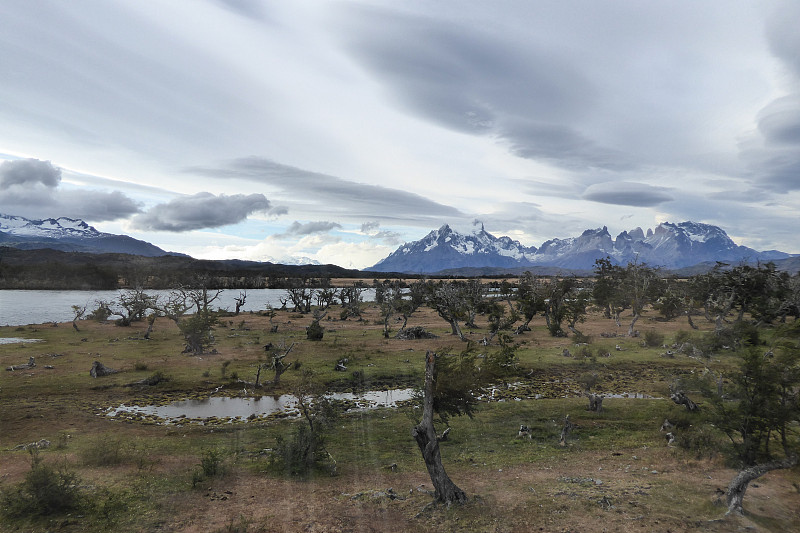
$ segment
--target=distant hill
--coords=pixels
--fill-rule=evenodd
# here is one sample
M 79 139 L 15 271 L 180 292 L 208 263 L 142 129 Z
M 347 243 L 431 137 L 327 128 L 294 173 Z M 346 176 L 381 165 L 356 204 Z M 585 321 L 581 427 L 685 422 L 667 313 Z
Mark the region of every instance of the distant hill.
M 0 214 L 0 245 L 22 249 L 41 249 L 45 248 L 67 252 L 104 253 L 122 253 L 150 257 L 169 255 L 184 255 L 165 251 L 155 245 L 127 236 L 100 232 L 82 220 L 63 217 L 55 219 L 32 220 L 23 217 Z
M 606 227 L 585 230 L 579 237 L 547 240 L 541 247 L 527 247 L 508 237 L 496 237 L 486 231 L 482 225 L 468 234 L 459 233 L 446 224 L 420 240 L 402 245 L 397 250 L 366 271 L 466 275 L 470 272 L 479 272 L 483 275 L 502 273 L 515 273 L 536 268 L 543 273 L 556 273 L 560 270 L 581 273 L 591 272 L 597 259 L 609 257 L 613 263 L 623 265 L 636 260 L 652 266 L 673 270 L 685 268 L 704 263 L 711 265 L 706 270 L 718 262 L 732 263 L 766 261 L 776 262 L 791 258 L 790 254 L 777 251 L 760 252 L 733 242 L 724 230 L 716 226 L 693 222 L 683 222 L 676 224 L 666 222 L 645 233 L 641 228 L 621 232 L 616 238 L 612 238 Z
M 218 288 L 282 288 L 292 279 L 320 280 L 332 278 L 371 279 L 374 275 L 333 265 L 285 265 L 252 261 L 232 260 L 215 261 L 194 259 L 188 256 L 168 255 L 153 257 L 116 253 L 103 254 L 79 252 L 66 252 L 50 249 L 35 249 L 29 250 L 0 246 L 0 289 L 111 289 L 140 285 L 148 288 L 169 289 L 181 286 L 196 286 L 201 283 Z

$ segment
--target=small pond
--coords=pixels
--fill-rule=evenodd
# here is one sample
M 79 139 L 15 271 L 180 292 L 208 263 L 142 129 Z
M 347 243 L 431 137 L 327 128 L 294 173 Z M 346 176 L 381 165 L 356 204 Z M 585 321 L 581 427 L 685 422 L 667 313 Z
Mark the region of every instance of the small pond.
M 297 397 L 286 394 L 277 396 L 237 397 L 211 397 L 203 399 L 190 399 L 177 401 L 163 405 L 132 406 L 122 405 L 108 410 L 106 415 L 110 417 L 155 419 L 154 421 L 164 423 L 175 423 L 186 421 L 205 423 L 212 421 L 229 422 L 257 419 L 290 417 L 299 415 Z M 413 398 L 414 388 L 379 391 L 368 391 L 360 393 L 334 393 L 327 395 L 328 399 L 344 402 L 348 410 L 361 409 L 371 409 L 385 407 L 396 407 L 398 403 Z
M 31 343 L 40 342 L 44 339 L 32 339 L 12 337 L 0 337 L 0 345 L 18 343 Z

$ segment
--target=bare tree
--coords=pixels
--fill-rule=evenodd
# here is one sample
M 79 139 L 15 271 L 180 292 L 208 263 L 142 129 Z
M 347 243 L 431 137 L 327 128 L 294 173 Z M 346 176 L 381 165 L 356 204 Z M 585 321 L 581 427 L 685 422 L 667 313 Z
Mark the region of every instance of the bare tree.
M 288 298 L 292 303 L 294 307 L 293 312 L 307 313 L 311 311 L 311 301 L 313 297 L 313 289 L 306 287 L 304 284 L 302 285 L 290 287 L 286 289 Z
M 292 366 L 284 361 L 292 350 L 295 344 L 293 342 L 287 349 L 283 340 L 280 345 L 276 346 L 268 345 L 264 348 L 268 351 L 268 363 L 259 364 L 256 377 L 255 386 L 260 387 L 260 374 L 262 369 L 267 365 L 274 371 L 273 385 L 279 384 L 281 376 Z
M 339 296 L 342 306 L 342 310 L 339 317 L 343 320 L 352 317 L 361 317 L 361 312 L 362 294 L 366 289 L 360 282 L 356 282 L 351 285 L 352 286 L 341 288 L 339 292 Z
M 105 301 L 101 300 L 97 302 L 98 306 L 106 311 L 108 316 L 117 316 L 121 317 L 116 321 L 117 325 L 125 327 L 130 326 L 133 322 L 143 320 L 148 310 L 157 308 L 157 298 L 149 295 L 140 287 L 121 291 L 117 298 L 111 301 Z
M 247 295 L 246 289 L 239 292 L 239 296 L 234 298 L 235 306 L 235 315 L 238 316 L 242 307 L 243 307 L 246 301 Z
M 78 320 L 82 318 L 86 311 L 86 306 L 71 305 L 71 307 L 74 313 L 74 317 L 72 323 L 73 328 L 76 332 L 80 331 L 77 324 Z

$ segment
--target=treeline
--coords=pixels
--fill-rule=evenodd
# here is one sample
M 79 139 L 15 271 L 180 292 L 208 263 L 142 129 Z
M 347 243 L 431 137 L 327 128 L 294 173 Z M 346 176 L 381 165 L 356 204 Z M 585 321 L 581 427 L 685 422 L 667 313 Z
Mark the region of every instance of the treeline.
M 332 265 L 308 265 L 298 266 L 235 260 L 217 261 L 199 260 L 186 256 L 147 257 L 124 254 L 93 254 L 77 252 L 64 252 L 48 249 L 25 250 L 0 246 L 0 289 L 93 290 L 104 290 L 121 288 L 140 287 L 152 289 L 169 289 L 180 286 L 210 286 L 225 289 L 285 288 L 288 279 L 371 278 L 373 275 Z

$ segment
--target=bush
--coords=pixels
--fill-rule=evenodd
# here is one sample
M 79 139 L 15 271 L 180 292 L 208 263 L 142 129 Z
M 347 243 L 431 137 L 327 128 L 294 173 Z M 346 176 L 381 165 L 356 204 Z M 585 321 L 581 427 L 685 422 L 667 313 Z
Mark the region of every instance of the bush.
M 222 465 L 223 453 L 217 450 L 212 449 L 205 452 L 201 458 L 200 465 L 203 475 L 208 478 L 215 476 L 222 473 Z
M 31 470 L 26 475 L 24 480 L 16 488 L 2 494 L 2 514 L 11 517 L 24 517 L 47 516 L 71 511 L 80 507 L 82 503 L 82 497 L 78 488 L 80 481 L 77 475 L 63 467 L 57 468 L 43 463 L 36 450 L 31 449 Z
M 690 341 L 692 336 L 691 333 L 685 330 L 679 330 L 675 336 L 675 344 L 680 345 L 684 344 Z
M 644 340 L 645 346 L 650 347 L 659 347 L 664 344 L 665 336 L 661 333 L 654 330 L 647 330 L 644 335 Z
M 324 439 L 320 433 L 312 430 L 305 424 L 297 424 L 287 439 L 280 435 L 276 436 L 276 446 L 277 456 L 286 474 L 303 476 L 308 475 L 315 467 L 318 461 L 324 459 L 327 455 L 324 448 Z
M 723 447 L 723 443 L 718 432 L 704 424 L 697 426 L 692 426 L 680 431 L 676 431 L 676 444 L 681 448 L 688 451 L 693 452 L 697 459 L 714 458 L 718 452 Z
M 319 322 L 312 322 L 306 329 L 307 335 L 307 339 L 313 341 L 319 341 L 323 339 L 325 328 L 320 325 Z
M 112 313 L 108 307 L 104 305 L 99 305 L 96 309 L 92 311 L 87 315 L 87 319 L 96 321 L 101 322 L 108 320 Z
M 573 337 L 573 340 L 575 344 L 591 344 L 592 342 L 592 337 L 579 332 L 576 332 Z
M 119 438 L 106 438 L 100 437 L 93 442 L 85 449 L 80 454 L 80 458 L 84 464 L 92 466 L 113 466 L 125 463 L 129 455 L 129 450 L 127 445 Z

